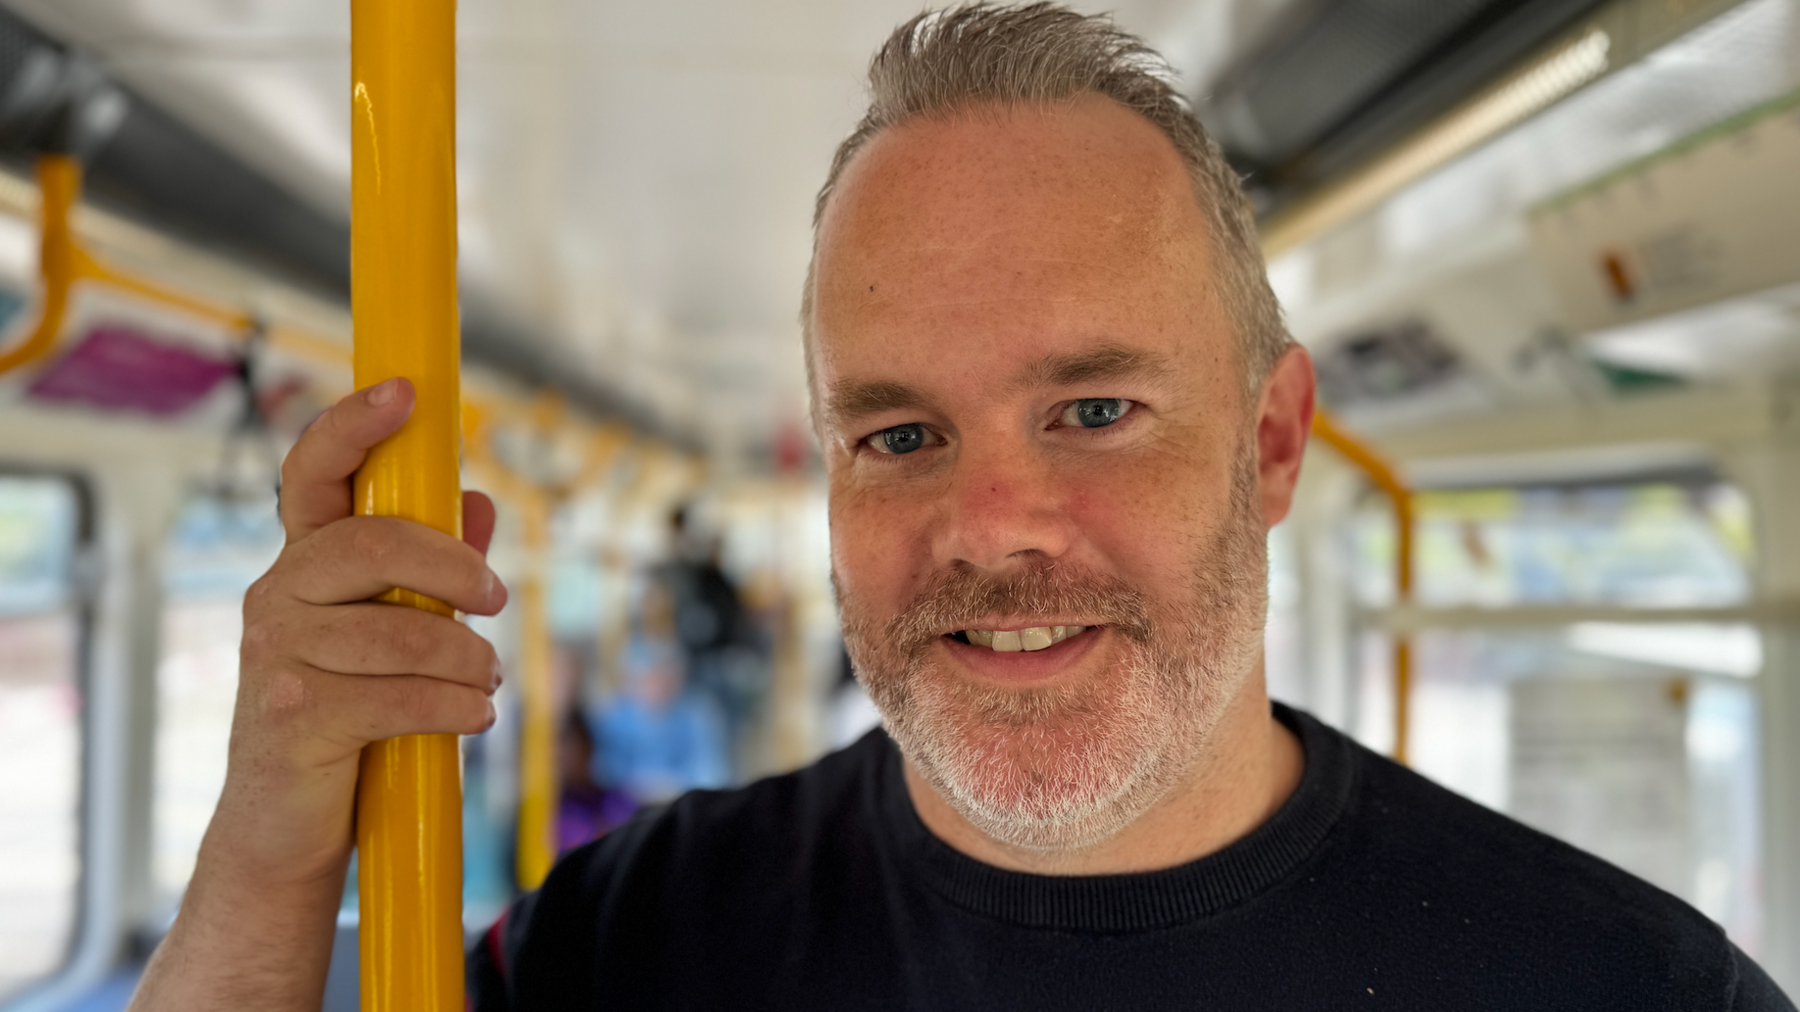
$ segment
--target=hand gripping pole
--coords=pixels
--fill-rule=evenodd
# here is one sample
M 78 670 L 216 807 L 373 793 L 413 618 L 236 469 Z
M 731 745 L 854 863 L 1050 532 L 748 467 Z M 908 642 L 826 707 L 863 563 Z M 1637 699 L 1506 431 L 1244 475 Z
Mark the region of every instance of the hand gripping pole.
M 461 536 L 459 470 L 459 331 L 456 288 L 454 0 L 352 0 L 352 301 L 355 384 L 360 388 L 397 376 L 406 376 L 417 390 L 415 411 L 401 430 L 372 450 L 355 480 L 356 513 L 404 517 Z M 400 737 L 371 744 L 363 752 L 358 794 L 361 991 L 363 1012 L 460 1012 L 463 1006 L 461 791 L 457 737 L 449 734 Z M 382 599 L 451 616 L 447 604 L 396 590 Z

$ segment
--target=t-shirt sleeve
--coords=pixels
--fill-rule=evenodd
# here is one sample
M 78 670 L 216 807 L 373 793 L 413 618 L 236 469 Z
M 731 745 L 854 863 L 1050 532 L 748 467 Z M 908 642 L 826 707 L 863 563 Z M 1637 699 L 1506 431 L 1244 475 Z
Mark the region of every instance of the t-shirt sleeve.
M 1734 945 L 1732 951 L 1737 971 L 1737 982 L 1729 1008 L 1731 1012 L 1796 1012 L 1796 1007 L 1759 965 Z

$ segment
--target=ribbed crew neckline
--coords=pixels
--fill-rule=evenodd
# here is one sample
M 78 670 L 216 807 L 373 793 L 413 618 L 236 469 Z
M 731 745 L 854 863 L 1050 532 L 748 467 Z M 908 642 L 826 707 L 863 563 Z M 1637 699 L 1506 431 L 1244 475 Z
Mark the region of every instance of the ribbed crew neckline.
M 1356 774 L 1355 754 L 1343 737 L 1309 716 L 1277 703 L 1273 715 L 1298 736 L 1304 749 L 1304 772 L 1292 795 L 1270 819 L 1227 847 L 1186 864 L 1154 872 L 1087 876 L 1049 876 L 1000 869 L 964 855 L 937 838 L 921 822 L 906 790 L 899 750 L 890 742 L 883 761 L 881 808 L 899 844 L 902 859 L 913 867 L 927 887 L 965 909 L 1028 927 L 1058 930 L 1120 932 L 1164 928 L 1195 921 L 1243 903 L 1279 882 L 1315 852 L 1348 807 Z

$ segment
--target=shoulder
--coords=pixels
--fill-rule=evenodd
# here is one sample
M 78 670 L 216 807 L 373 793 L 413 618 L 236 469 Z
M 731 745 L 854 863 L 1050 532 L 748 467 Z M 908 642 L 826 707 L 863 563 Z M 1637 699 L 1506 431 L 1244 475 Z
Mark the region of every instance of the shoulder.
M 1452 792 L 1413 771 L 1358 747 L 1363 782 L 1356 795 L 1356 823 L 1399 863 L 1429 878 L 1479 889 L 1495 902 L 1552 902 L 1560 911 L 1603 913 L 1617 928 L 1631 922 L 1696 931 L 1722 940 L 1722 931 L 1682 900 L 1604 860 Z
M 1718 926 L 1679 898 L 1603 860 L 1448 791 L 1420 775 L 1355 745 L 1348 756 L 1356 769 L 1351 808 L 1334 847 L 1343 896 L 1380 904 L 1396 933 L 1439 952 L 1452 951 L 1501 976 L 1514 975 L 1528 987 L 1615 989 L 1614 994 L 1662 995 L 1676 1001 L 1670 1008 L 1730 1008 L 1738 990 L 1744 961 Z

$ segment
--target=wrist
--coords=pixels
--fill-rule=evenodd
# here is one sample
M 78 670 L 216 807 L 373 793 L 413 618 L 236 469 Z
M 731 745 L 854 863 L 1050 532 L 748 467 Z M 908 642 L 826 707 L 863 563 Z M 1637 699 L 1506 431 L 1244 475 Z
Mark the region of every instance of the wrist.
M 193 883 L 216 883 L 233 896 L 250 896 L 287 906 L 313 896 L 336 906 L 354 847 L 348 824 L 339 832 L 320 834 L 315 826 L 309 833 L 294 832 L 287 818 L 244 818 L 222 799 L 198 852 Z

